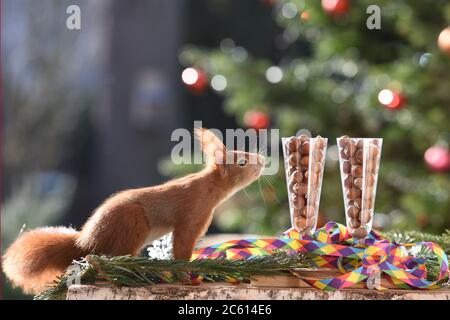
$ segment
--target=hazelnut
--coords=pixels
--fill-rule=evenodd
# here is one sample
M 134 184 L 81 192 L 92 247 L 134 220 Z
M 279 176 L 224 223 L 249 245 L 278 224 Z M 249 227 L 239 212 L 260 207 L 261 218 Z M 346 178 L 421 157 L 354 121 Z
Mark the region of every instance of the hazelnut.
M 299 169 L 304 173 L 308 172 L 309 168 L 309 165 L 304 166 L 300 165 L 302 166 L 299 166 Z
M 350 205 L 347 210 L 347 214 L 350 218 L 355 219 L 357 219 L 359 216 L 360 209 L 355 206 L 356 205 Z
M 353 186 L 354 184 L 357 188 L 362 189 L 363 182 L 362 178 L 356 178 L 353 182 Z
M 298 229 L 298 230 L 302 230 L 302 231 L 313 226 L 314 220 L 312 219 L 308 219 L 304 217 L 301 216 L 299 217 L 294 218 L 294 227 Z
M 365 172 L 368 173 L 374 173 L 375 171 L 375 165 L 373 161 L 367 161 L 366 164 Z
M 317 188 L 319 184 L 320 177 L 320 173 L 314 173 L 312 177 L 311 184 L 311 185 L 313 188 Z
M 297 188 L 299 187 L 295 185 L 299 184 L 294 180 L 291 180 L 289 183 L 288 187 L 290 191 L 296 193 L 295 190 L 299 189 Z
M 364 140 L 362 139 L 358 139 L 357 143 L 356 144 L 357 148 L 362 149 L 363 149 L 364 145 Z
M 315 139 L 316 148 L 321 149 L 323 149 L 325 145 L 325 141 L 321 136 L 317 136 Z
M 349 227 L 353 229 L 359 228 L 361 225 L 360 221 L 357 219 L 351 219 L 349 223 Z
M 380 157 L 374 157 L 372 160 L 374 167 L 375 168 L 377 169 L 379 164 Z
M 308 195 L 307 200 L 308 198 L 308 203 L 312 205 L 316 204 L 318 200 L 318 192 L 316 191 L 311 191 Z
M 369 209 L 364 209 L 362 213 L 361 220 L 363 224 L 366 224 L 370 222 L 372 218 L 373 214 L 372 216 L 372 211 Z
M 364 150 L 360 149 L 356 151 L 355 156 L 356 161 L 360 164 L 362 164 L 363 160 L 363 151 Z
M 314 152 L 313 157 L 314 158 L 316 162 L 323 162 L 324 156 L 323 152 L 320 150 L 316 150 L 318 151 Z
M 296 186 L 298 186 L 297 189 L 298 194 L 302 195 L 306 195 L 308 192 L 308 185 L 304 183 L 300 183 Z
M 349 158 L 353 156 L 356 150 L 356 144 L 351 140 L 347 145 L 344 150 L 345 155 Z
M 351 171 L 352 175 L 357 178 L 363 177 L 362 176 L 362 172 L 363 170 L 361 165 L 354 165 L 353 167 L 352 165 Z
M 356 188 L 349 188 L 348 190 L 347 188 L 346 194 L 349 200 L 354 200 L 361 197 L 361 190 Z
M 302 145 L 301 145 L 299 150 L 302 155 L 309 155 L 310 149 L 310 143 L 306 141 L 307 142 L 302 143 Z
M 292 210 L 292 216 L 293 214 L 294 218 L 296 217 L 300 217 L 301 215 L 300 210 L 301 212 L 301 208 L 299 207 L 293 207 Z
M 286 143 L 287 149 L 290 153 L 297 151 L 298 146 L 298 142 L 296 138 L 294 137 L 292 137 L 288 139 Z
M 371 186 L 373 187 L 375 183 L 375 179 L 374 175 L 370 174 L 365 177 L 365 182 L 366 186 Z
M 294 219 L 294 228 L 298 229 L 302 229 L 301 219 L 300 216 L 295 216 Z
M 291 181 L 300 182 L 304 181 L 303 180 L 303 173 L 299 170 L 295 170 L 289 177 Z
M 364 197 L 365 199 L 369 199 L 371 198 L 373 194 L 374 188 L 373 186 L 366 185 L 364 191 Z
M 303 217 L 307 217 L 308 215 L 308 211 L 307 206 L 303 206 L 300 210 L 300 215 Z
M 309 164 L 309 156 L 303 156 L 300 160 L 300 165 L 302 166 L 306 166 L 306 168 Z
M 300 196 L 296 194 L 294 194 L 292 198 L 292 203 L 295 208 L 300 208 L 304 207 L 306 202 L 304 196 Z
M 349 158 L 345 152 L 345 148 L 340 150 L 340 155 L 341 159 L 343 159 L 348 160 Z
M 306 142 L 309 141 L 310 138 L 308 136 L 304 135 L 301 135 L 297 138 L 300 143 Z
M 372 159 L 372 157 L 374 158 L 378 156 L 380 152 L 380 148 L 373 144 L 370 144 L 369 147 L 369 154 Z
M 301 232 L 306 228 L 305 223 L 304 225 L 304 220 L 300 220 L 302 219 L 299 217 L 294 219 L 294 228 L 295 228 Z
M 298 164 L 298 155 L 295 153 L 293 153 L 289 156 L 288 161 L 289 165 L 293 166 L 297 166 Z
M 353 177 L 351 175 L 347 175 L 344 180 L 344 187 L 348 189 L 349 187 L 350 189 L 353 185 Z
M 287 175 L 290 176 L 294 173 L 293 172 L 297 170 L 295 166 L 289 166 L 287 171 Z
M 366 229 L 364 228 L 359 228 L 352 231 L 352 237 L 359 239 L 365 238 L 367 235 L 368 234 Z
M 341 148 L 345 148 L 347 144 L 348 144 L 350 140 L 349 136 L 345 135 L 339 138 L 339 145 Z
M 350 164 L 353 165 L 357 165 L 361 164 L 357 161 L 356 157 L 351 157 L 349 160 Z
M 363 201 L 364 208 L 367 209 L 373 209 L 373 203 L 372 198 L 365 198 Z
M 307 169 L 304 173 L 303 182 L 306 184 L 308 184 L 308 180 L 309 174 Z
M 308 205 L 304 208 L 306 208 L 306 213 L 307 211 L 308 217 L 311 221 L 312 220 L 315 218 L 315 213 L 316 207 L 312 205 Z
M 320 173 L 322 170 L 322 166 L 320 162 L 315 162 L 313 166 L 312 167 L 312 172 L 316 174 Z
M 349 161 L 343 161 L 342 164 L 342 169 L 344 173 L 349 174 L 351 173 L 351 165 Z

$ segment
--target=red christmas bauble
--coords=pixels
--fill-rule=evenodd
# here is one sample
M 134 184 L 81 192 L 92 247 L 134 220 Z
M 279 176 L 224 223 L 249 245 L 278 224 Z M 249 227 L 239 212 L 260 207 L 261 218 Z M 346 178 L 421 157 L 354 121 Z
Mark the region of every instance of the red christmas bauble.
M 270 120 L 267 114 L 261 111 L 249 111 L 245 113 L 244 118 L 244 122 L 246 126 L 255 129 L 259 130 L 260 129 L 264 129 L 268 127 L 270 122 Z
M 443 31 L 439 34 L 438 41 L 438 45 L 441 51 L 446 54 L 449 55 L 450 55 L 450 26 L 446 28 L 442 30 Z
M 397 110 L 401 108 L 405 105 L 406 101 L 406 98 L 402 94 L 397 91 L 392 90 L 388 89 L 384 89 L 379 92 L 378 97 L 379 102 L 387 108 L 391 110 Z
M 334 16 L 341 16 L 347 14 L 350 8 L 350 0 L 322 0 L 322 7 L 325 12 Z
M 448 148 L 441 146 L 435 145 L 426 150 L 424 155 L 424 159 L 428 167 L 432 170 L 438 172 L 448 171 L 450 168 L 450 152 Z
M 194 93 L 201 93 L 207 88 L 208 80 L 206 75 L 202 70 L 190 67 L 183 70 L 182 75 L 182 79 L 183 83 L 187 86 L 190 91 Z

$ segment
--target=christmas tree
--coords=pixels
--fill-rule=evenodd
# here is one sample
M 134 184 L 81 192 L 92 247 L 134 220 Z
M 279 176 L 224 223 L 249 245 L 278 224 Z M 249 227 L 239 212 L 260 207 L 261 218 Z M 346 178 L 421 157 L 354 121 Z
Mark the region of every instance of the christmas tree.
M 450 153 L 448 145 L 450 141 L 450 95 L 448 91 L 450 83 L 450 3 L 444 0 L 402 1 L 338 0 L 306 1 L 265 0 L 240 3 L 240 11 L 234 10 L 238 3 L 215 1 L 192 5 L 203 18 L 192 25 L 188 39 L 193 40 L 180 53 L 181 69 L 195 74 L 185 84 L 192 103 L 200 103 L 213 94 L 223 97 L 222 104 L 226 114 L 234 117 L 240 127 L 267 128 L 279 128 L 282 136 L 294 136 L 299 129 L 307 129 L 314 136 L 319 134 L 330 139 L 320 205 L 320 220 L 344 221 L 342 193 L 338 165 L 338 152 L 334 139 L 345 134 L 354 137 L 379 137 L 384 139 L 375 210 L 375 228 L 410 228 L 437 232 L 450 227 Z M 227 213 L 218 217 L 221 228 L 272 234 L 290 225 L 284 171 L 282 165 L 278 175 L 270 177 L 271 183 L 261 180 L 260 184 L 248 188 L 247 194 L 241 193 L 223 209 Z M 192 29 L 207 25 L 212 29 L 221 27 L 217 34 L 226 36 L 220 41 L 198 42 Z M 260 49 L 269 44 L 270 50 Z

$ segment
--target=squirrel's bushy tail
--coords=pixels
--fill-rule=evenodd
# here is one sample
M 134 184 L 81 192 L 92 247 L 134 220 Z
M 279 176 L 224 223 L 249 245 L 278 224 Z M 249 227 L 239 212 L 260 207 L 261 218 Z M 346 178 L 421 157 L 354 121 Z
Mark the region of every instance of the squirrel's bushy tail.
M 4 255 L 2 264 L 3 270 L 14 286 L 19 286 L 27 293 L 37 293 L 45 289 L 59 275 L 69 266 L 74 259 L 79 259 L 82 255 L 82 250 L 78 247 L 76 242 L 80 233 L 70 228 L 58 227 L 45 227 L 36 229 L 22 233 L 10 246 L 6 251 Z

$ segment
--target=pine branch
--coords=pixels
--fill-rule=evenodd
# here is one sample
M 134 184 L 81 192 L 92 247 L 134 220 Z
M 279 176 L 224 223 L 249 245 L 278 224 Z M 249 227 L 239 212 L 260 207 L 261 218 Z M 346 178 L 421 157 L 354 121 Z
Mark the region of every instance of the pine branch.
M 77 263 L 80 267 L 80 271 L 72 270 L 62 275 L 53 287 L 35 296 L 37 300 L 58 299 L 64 298 L 67 291 L 67 280 L 78 276 L 82 284 L 89 284 L 105 280 L 117 286 L 137 287 L 151 285 L 162 282 L 171 283 L 186 280 L 189 274 L 193 273 L 203 277 L 205 281 L 217 282 L 233 278 L 242 281 L 249 281 L 252 276 L 261 275 L 281 275 L 291 269 L 303 267 L 309 267 L 313 265 L 311 258 L 307 255 L 300 254 L 292 255 L 282 252 L 278 252 L 271 255 L 239 260 L 230 260 L 222 258 L 214 259 L 203 259 L 191 261 L 173 260 L 158 260 L 141 257 L 126 256 L 110 257 L 90 255 L 82 261 Z
M 424 242 L 433 242 L 437 244 L 442 247 L 448 256 L 450 253 L 450 230 L 446 230 L 442 235 L 436 235 L 427 233 L 423 233 L 418 231 L 405 231 L 391 230 L 393 231 L 382 232 L 382 236 L 389 240 L 398 242 L 399 243 Z
M 33 298 L 36 300 L 65 300 L 67 291 L 69 279 L 73 279 L 78 276 L 83 284 L 94 284 L 97 274 L 94 268 L 85 262 L 85 258 L 84 260 L 73 262 L 81 267 L 79 270 L 68 270 L 64 273 L 54 282 L 52 287 L 38 294 Z

